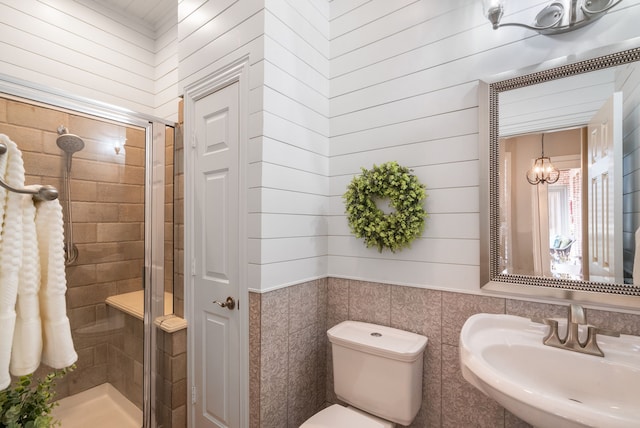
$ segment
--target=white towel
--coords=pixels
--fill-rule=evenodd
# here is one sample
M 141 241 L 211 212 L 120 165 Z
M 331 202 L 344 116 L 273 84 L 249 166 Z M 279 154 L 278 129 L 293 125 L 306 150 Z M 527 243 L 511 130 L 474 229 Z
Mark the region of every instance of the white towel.
M 66 368 L 78 360 L 73 345 L 65 300 L 66 286 L 62 209 L 58 201 L 39 202 L 36 207 L 31 196 L 0 189 L 0 390 L 6 388 L 11 382 L 9 373 L 18 376 L 34 373 L 41 361 L 53 368 Z M 22 156 L 16 145 L 6 135 L 0 134 L 0 139 L 7 147 L 7 153 L 0 157 L 0 175 L 6 183 L 17 188 L 24 188 L 25 176 Z M 39 186 L 30 186 L 34 190 Z
M 66 312 L 66 304 L 65 299 L 66 285 L 62 207 L 57 199 L 52 201 L 38 202 L 36 209 L 36 215 L 35 219 L 41 267 L 41 286 L 39 296 L 43 335 L 43 341 L 42 362 L 53 368 L 66 368 L 77 361 L 77 354 L 74 349 L 69 321 Z
M 16 320 L 11 357 L 10 371 L 12 375 L 21 376 L 34 372 L 39 367 L 42 351 L 42 332 L 39 308 L 38 294 L 40 287 L 40 270 L 39 253 L 35 222 L 36 209 L 31 195 L 22 195 L 23 240 L 22 265 L 19 275 L 19 284 L 16 311 Z M 36 190 L 41 186 L 25 186 L 30 189 Z
M 3 205 L 4 222 L 0 237 L 0 386 L 0 390 L 6 388 L 10 383 L 9 369 L 16 316 L 15 307 L 18 292 L 19 272 L 21 267 L 22 253 L 22 195 L 12 192 L 6 192 L 6 197 L 0 200 L 0 205 Z M 16 145 L 5 135 L 0 134 L 0 140 L 7 145 L 7 153 L 0 158 L 7 158 L 4 179 L 10 186 L 24 187 L 24 168 L 21 154 Z
M 8 191 L 2 187 L 0 187 L 0 220 L 3 220 L 6 207 L 6 200 Z M 5 178 L 9 155 L 0 155 L 0 177 Z M 6 144 L 9 151 L 9 142 L 11 141 L 5 134 L 0 134 L 0 141 Z M 0 232 L 2 229 L 2 221 L 0 221 Z M 13 147 L 17 148 L 14 142 Z

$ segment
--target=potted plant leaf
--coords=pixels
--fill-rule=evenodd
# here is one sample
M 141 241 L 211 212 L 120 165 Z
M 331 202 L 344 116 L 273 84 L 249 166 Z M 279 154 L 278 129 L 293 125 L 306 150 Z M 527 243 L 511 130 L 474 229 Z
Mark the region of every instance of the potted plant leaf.
M 61 425 L 58 421 L 54 421 L 51 411 L 58 404 L 52 400 L 56 394 L 54 389 L 56 379 L 60 378 L 73 369 L 73 366 L 68 368 L 56 370 L 48 374 L 42 379 L 34 379 L 32 374 L 19 377 L 14 383 L 4 390 L 0 391 L 0 428 L 48 428 Z

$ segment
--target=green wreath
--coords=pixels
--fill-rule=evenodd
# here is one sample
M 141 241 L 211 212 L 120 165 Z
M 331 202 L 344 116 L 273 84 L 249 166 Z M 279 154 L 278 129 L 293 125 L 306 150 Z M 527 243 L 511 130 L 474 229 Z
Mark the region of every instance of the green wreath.
M 362 174 L 353 178 L 343 197 L 345 204 L 347 217 L 351 231 L 359 238 L 363 238 L 367 247 L 376 247 L 380 253 L 384 247 L 394 252 L 410 245 L 415 238 L 420 236 L 424 228 L 424 222 L 428 215 L 424 208 L 422 203 L 426 196 L 425 188 L 407 167 L 403 167 L 393 161 L 376 166 L 369 170 L 361 168 Z M 395 212 L 386 214 L 376 206 L 376 199 L 390 199 L 390 207 L 394 208 Z

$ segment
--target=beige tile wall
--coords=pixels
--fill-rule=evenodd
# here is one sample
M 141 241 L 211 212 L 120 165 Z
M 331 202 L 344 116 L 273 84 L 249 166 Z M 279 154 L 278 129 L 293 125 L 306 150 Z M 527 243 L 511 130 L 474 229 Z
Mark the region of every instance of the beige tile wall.
M 263 294 L 250 294 L 250 401 L 251 427 L 296 427 L 323 405 L 322 398 L 328 403 L 336 402 L 333 385 L 330 347 L 326 339 L 325 330 L 344 320 L 353 320 L 377 323 L 425 335 L 429 338 L 424 363 L 423 388 L 423 405 L 411 427 L 432 427 L 463 428 L 467 427 L 510 428 L 530 427 L 463 380 L 459 367 L 458 340 L 460 329 L 468 317 L 476 313 L 504 313 L 530 317 L 561 317 L 566 315 L 566 306 L 514 300 L 351 280 L 330 278 L 326 280 L 298 285 Z M 640 335 L 640 315 L 594 310 L 586 310 L 590 323 L 629 334 Z M 327 385 L 324 393 L 317 390 L 322 384 Z
M 327 279 L 322 279 L 301 284 L 264 294 L 250 293 L 250 427 L 285 427 L 296 428 L 324 405 L 326 386 L 326 323 Z
M 112 323 L 119 328 L 111 330 L 109 338 L 107 377 L 108 382 L 116 388 L 130 401 L 142 410 L 143 404 L 144 333 L 143 321 L 109 306 L 107 309 Z
M 142 271 L 144 263 L 144 190 L 145 162 L 145 130 L 118 125 L 19 101 L 0 98 L 0 132 L 9 136 L 23 152 L 27 184 L 49 184 L 59 188 L 64 208 L 64 198 L 62 182 L 64 163 L 63 151 L 56 145 L 58 125 L 65 125 L 71 133 L 81 136 L 86 147 L 73 155 L 71 178 L 72 205 L 74 226 L 73 232 L 79 255 L 77 262 L 67 268 L 67 307 L 76 349 L 79 355 L 77 369 L 58 385 L 58 398 L 84 390 L 108 381 L 109 342 L 113 340 L 114 331 L 89 328 L 107 319 L 106 296 L 142 289 Z M 118 137 L 127 137 L 125 150 L 118 155 L 113 148 L 113 140 Z
M 156 406 L 158 425 L 164 428 L 185 428 L 187 416 L 187 330 L 183 329 L 173 333 L 166 332 L 158 328 L 157 332 L 158 350 L 157 354 L 158 362 L 158 375 L 156 379 L 157 391 L 157 406 Z

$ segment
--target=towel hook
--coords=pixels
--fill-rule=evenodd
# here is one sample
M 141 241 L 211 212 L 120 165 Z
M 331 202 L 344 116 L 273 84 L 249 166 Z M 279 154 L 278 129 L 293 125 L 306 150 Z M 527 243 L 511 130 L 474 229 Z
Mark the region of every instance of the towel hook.
M 21 189 L 15 188 L 5 182 L 0 178 L 0 186 L 12 192 L 23 194 L 28 194 L 33 195 L 34 200 L 43 201 L 50 201 L 54 200 L 58 198 L 58 193 L 57 189 L 51 186 L 47 185 L 43 185 L 36 189 Z M 0 155 L 4 155 L 7 151 L 7 147 L 5 143 L 0 142 Z

